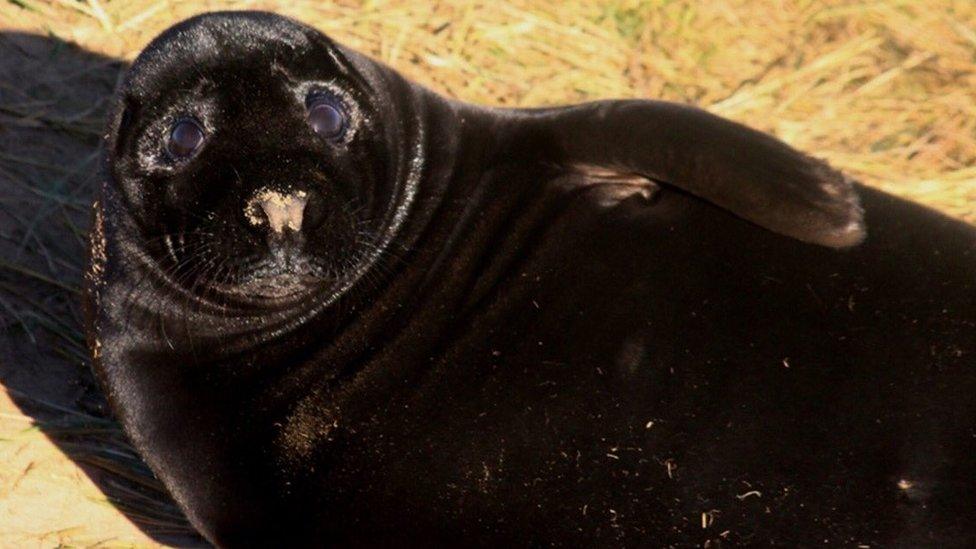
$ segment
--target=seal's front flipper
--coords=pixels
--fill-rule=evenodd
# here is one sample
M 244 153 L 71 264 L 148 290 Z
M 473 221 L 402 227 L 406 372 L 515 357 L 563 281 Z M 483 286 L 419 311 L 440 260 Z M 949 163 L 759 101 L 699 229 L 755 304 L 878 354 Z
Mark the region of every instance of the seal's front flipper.
M 793 149 L 776 138 L 695 108 L 667 102 L 631 100 L 597 102 L 560 108 L 496 111 L 500 125 L 498 155 L 571 165 L 585 164 L 634 173 L 688 191 L 764 228 L 807 242 L 833 247 L 846 247 L 860 243 L 866 235 L 859 200 L 851 181 L 822 162 Z

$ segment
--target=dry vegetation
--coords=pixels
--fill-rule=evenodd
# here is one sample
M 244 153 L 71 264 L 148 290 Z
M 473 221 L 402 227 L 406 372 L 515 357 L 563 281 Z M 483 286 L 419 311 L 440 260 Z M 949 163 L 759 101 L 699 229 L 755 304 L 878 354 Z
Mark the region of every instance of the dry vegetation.
M 828 0 L 687 0 L 383 2 L 110 0 L 0 0 L 0 331 L 0 380 L 17 406 L 0 399 L 0 545 L 69 545 L 147 543 L 134 528 L 101 513 L 121 508 L 150 534 L 187 534 L 187 527 L 104 413 L 99 396 L 90 387 L 75 301 L 92 178 L 97 166 L 97 145 L 107 98 L 125 64 L 160 30 L 190 14 L 219 9 L 270 9 L 311 23 L 340 41 L 368 53 L 442 93 L 473 102 L 519 106 L 544 105 L 611 97 L 648 97 L 692 103 L 772 133 L 870 184 L 931 206 L 970 222 L 976 222 L 976 3 L 972 0 Z M 80 462 L 99 489 L 75 469 L 74 462 Z
M 970 0 L 911 1 L 719 0 L 696 2 L 683 0 L 382 2 L 276 1 L 146 1 L 6 0 L 0 25 L 54 36 L 96 52 L 129 60 L 160 30 L 190 14 L 219 9 L 271 9 L 311 23 L 345 43 L 369 53 L 439 91 L 469 101 L 520 106 L 550 104 L 609 97 L 650 97 L 693 103 L 773 133 L 796 146 L 826 159 L 870 184 L 923 201 L 972 220 L 976 186 L 976 4 Z

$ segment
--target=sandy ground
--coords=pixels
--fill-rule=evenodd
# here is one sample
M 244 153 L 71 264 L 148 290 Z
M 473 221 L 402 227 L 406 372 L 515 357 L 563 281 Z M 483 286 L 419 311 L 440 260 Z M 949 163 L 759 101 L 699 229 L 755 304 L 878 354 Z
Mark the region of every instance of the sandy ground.
M 51 547 L 64 545 L 98 547 L 153 547 L 157 545 L 113 506 L 80 466 L 67 458 L 42 431 L 33 426 L 33 418 L 20 412 L 19 408 L 3 390 L 0 394 L 0 460 L 4 465 L 0 475 L 0 525 L 0 547 Z

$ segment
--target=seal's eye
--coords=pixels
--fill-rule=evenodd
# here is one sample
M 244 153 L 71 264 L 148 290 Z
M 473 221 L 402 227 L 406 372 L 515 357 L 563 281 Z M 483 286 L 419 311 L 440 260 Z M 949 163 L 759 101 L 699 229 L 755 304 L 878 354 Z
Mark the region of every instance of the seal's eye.
M 319 135 L 326 138 L 335 138 L 340 136 L 345 129 L 346 121 L 341 107 L 337 101 L 327 96 L 313 96 L 309 98 L 307 105 L 308 112 L 307 117 L 308 122 L 313 130 Z
M 199 148 L 203 141 L 204 137 L 203 131 L 197 123 L 189 119 L 183 119 L 174 124 L 171 130 L 167 144 L 167 150 L 169 154 L 178 159 L 184 159 L 189 157 Z

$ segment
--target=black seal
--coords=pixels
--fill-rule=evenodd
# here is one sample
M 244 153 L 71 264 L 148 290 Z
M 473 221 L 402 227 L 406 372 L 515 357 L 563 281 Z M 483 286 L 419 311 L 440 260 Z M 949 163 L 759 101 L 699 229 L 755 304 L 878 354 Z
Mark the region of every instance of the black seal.
M 976 506 L 976 231 L 931 211 L 855 185 L 830 168 L 769 136 L 690 107 L 655 101 L 607 101 L 557 108 L 514 110 L 482 108 L 442 98 L 297 22 L 266 13 L 238 12 L 202 15 L 173 27 L 151 43 L 132 66 L 117 96 L 95 216 L 87 297 L 94 367 L 129 436 L 202 534 L 218 545 L 487 545 L 656 546 L 730 543 L 963 545 L 973 540 Z M 865 243 L 859 193 L 872 234 Z

